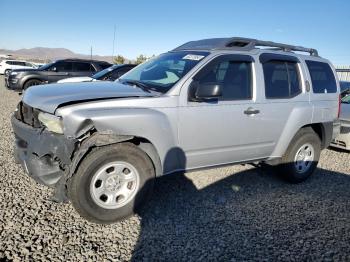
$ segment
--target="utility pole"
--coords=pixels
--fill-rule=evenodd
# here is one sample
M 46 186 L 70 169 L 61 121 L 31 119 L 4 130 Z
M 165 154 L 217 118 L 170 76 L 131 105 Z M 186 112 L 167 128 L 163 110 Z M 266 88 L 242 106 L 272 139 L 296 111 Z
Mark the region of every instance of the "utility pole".
M 112 64 L 114 61 L 114 50 L 115 52 L 114 48 L 115 50 L 115 45 L 116 31 L 116 25 L 114 25 L 114 33 L 113 40 L 112 55 Z

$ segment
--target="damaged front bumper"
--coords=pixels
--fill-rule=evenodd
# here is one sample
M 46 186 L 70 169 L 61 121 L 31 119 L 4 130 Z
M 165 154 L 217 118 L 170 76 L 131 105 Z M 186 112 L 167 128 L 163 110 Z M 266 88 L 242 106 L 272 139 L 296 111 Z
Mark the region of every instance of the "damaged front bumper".
M 15 136 L 15 147 L 14 151 L 16 162 L 22 165 L 27 174 L 39 183 L 52 187 L 56 185 L 60 179 L 64 176 L 66 170 L 71 163 L 71 159 L 77 140 L 73 139 L 69 139 L 63 135 L 55 134 L 42 128 L 36 128 L 24 123 L 12 116 L 11 122 Z

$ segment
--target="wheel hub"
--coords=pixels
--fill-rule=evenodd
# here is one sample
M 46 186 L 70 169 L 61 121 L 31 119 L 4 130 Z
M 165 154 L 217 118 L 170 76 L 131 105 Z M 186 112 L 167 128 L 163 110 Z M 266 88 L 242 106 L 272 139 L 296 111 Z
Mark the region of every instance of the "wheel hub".
M 106 189 L 112 192 L 114 192 L 118 191 L 121 187 L 121 183 L 120 178 L 118 175 L 113 175 L 107 179 L 106 182 Z
M 307 144 L 302 145 L 297 152 L 295 157 L 294 164 L 296 169 L 298 173 L 303 173 L 307 171 L 308 171 L 311 166 L 313 161 L 314 161 L 314 152 L 315 152 L 313 147 L 311 144 L 307 143 Z
M 125 205 L 133 199 L 137 191 L 139 186 L 140 180 L 139 174 L 137 170 L 132 164 L 125 162 L 120 161 L 116 161 L 103 165 L 93 176 L 90 185 L 90 194 L 94 202 L 99 206 L 103 208 L 110 209 L 114 209 L 119 208 Z

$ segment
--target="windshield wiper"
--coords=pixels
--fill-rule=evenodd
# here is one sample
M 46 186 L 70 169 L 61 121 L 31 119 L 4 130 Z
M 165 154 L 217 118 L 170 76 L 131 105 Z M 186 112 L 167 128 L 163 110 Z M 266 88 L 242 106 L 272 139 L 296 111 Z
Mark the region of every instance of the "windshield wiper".
M 127 84 L 139 87 L 141 89 L 146 92 L 151 93 L 150 90 L 155 91 L 153 90 L 149 87 L 143 83 L 139 81 L 135 80 L 123 80 L 121 81 L 123 84 Z

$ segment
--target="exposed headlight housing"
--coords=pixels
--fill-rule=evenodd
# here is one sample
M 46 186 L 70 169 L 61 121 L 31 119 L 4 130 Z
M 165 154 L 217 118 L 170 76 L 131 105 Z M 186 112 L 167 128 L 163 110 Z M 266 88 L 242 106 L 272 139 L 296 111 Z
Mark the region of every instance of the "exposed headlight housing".
M 19 73 L 17 72 L 11 72 L 10 75 L 17 75 Z
M 63 134 L 63 126 L 62 119 L 59 117 L 51 114 L 40 112 L 38 116 L 39 121 L 50 131 L 55 133 L 62 134 Z

